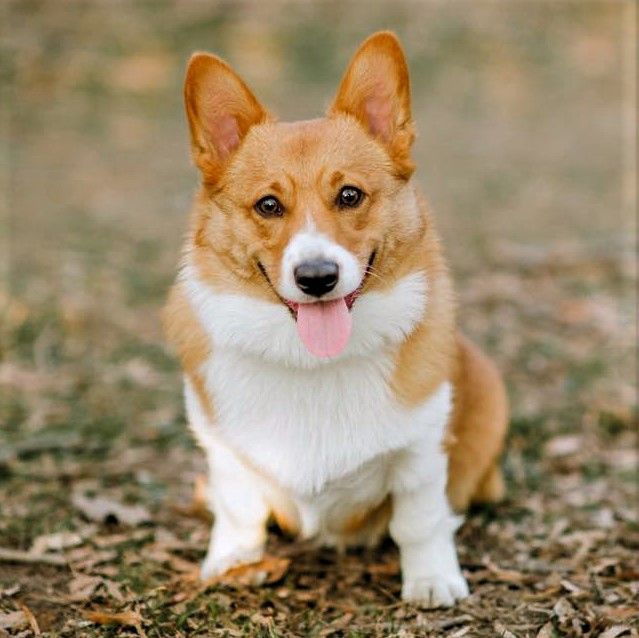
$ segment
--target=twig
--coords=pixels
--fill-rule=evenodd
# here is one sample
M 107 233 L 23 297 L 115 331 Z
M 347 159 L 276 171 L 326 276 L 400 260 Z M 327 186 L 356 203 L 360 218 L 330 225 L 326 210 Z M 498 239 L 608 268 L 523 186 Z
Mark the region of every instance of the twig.
M 65 566 L 69 563 L 64 557 L 56 555 L 43 554 L 0 547 L 0 562 L 36 563 L 40 563 L 57 566 Z

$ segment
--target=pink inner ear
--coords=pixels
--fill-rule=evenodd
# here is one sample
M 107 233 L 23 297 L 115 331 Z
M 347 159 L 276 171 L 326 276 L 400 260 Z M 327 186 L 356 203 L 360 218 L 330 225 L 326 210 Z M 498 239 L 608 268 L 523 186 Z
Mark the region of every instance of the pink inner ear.
M 240 140 L 239 130 L 236 118 L 230 115 L 220 115 L 211 122 L 211 135 L 217 150 L 221 158 L 225 158 L 239 146 Z
M 375 94 L 365 100 L 364 107 L 370 130 L 372 134 L 379 137 L 386 142 L 390 141 L 392 130 L 392 114 L 391 101 L 384 95 L 382 87 L 378 87 Z

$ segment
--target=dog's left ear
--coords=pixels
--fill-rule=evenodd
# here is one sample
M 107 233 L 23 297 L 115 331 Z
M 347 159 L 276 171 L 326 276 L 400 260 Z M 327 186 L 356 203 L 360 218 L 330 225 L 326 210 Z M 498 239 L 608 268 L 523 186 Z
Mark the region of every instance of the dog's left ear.
M 382 31 L 372 35 L 363 42 L 355 54 L 341 82 L 335 99 L 329 110 L 329 116 L 346 114 L 355 118 L 376 138 L 385 145 L 397 167 L 400 175 L 407 179 L 413 172 L 414 166 L 410 157 L 410 149 L 415 136 L 410 103 L 410 83 L 407 63 L 399 41 L 392 32 Z

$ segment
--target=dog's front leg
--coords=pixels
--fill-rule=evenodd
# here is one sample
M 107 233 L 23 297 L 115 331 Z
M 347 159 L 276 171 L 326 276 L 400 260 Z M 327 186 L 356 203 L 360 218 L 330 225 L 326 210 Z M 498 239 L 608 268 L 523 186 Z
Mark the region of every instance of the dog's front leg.
M 220 444 L 215 444 L 208 452 L 210 471 L 207 496 L 209 506 L 215 517 L 207 554 L 201 567 L 201 578 L 204 580 L 223 573 L 232 567 L 257 561 L 262 559 L 266 537 L 266 525 L 269 513 L 269 508 L 260 487 L 260 482 L 253 472 L 242 463 L 232 451 Z
M 458 600 L 467 596 L 469 592 L 467 584 L 461 572 L 454 542 L 454 534 L 459 524 L 459 518 L 453 515 L 446 497 L 446 456 L 440 452 L 435 455 L 408 454 L 405 461 L 396 468 L 393 490 L 393 512 L 390 524 L 390 534 L 399 546 L 402 575 L 402 599 L 417 602 L 427 607 L 451 606 Z

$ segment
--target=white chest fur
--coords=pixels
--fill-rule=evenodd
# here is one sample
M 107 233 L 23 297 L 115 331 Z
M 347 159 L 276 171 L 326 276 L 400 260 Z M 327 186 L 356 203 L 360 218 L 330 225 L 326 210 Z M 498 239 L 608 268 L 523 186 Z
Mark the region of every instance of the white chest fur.
M 317 494 L 326 484 L 349 474 L 372 458 L 404 448 L 424 437 L 425 432 L 437 433 L 439 440 L 450 408 L 450 386 L 446 384 L 418 409 L 408 410 L 399 406 L 389 392 L 386 380 L 389 366 L 388 358 L 355 357 L 335 364 L 309 370 L 289 368 L 231 351 L 218 350 L 206 366 L 206 382 L 215 402 L 217 421 L 215 428 L 218 435 L 289 489 L 299 494 Z
M 362 294 L 353 307 L 353 331 L 348 347 L 340 357 L 329 361 L 316 359 L 306 351 L 296 333 L 294 322 L 283 304 L 271 303 L 240 295 L 219 294 L 201 281 L 192 267 L 187 265 L 182 272 L 182 282 L 197 316 L 213 341 L 213 354 L 201 370 L 215 405 L 216 423 L 207 435 L 223 440 L 270 474 L 282 485 L 300 495 L 317 494 L 327 483 L 346 476 L 371 459 L 406 447 L 428 435 L 440 442 L 450 408 L 450 386 L 445 384 L 417 409 L 406 409 L 397 402 L 389 389 L 388 380 L 393 364 L 393 353 L 424 315 L 427 303 L 427 283 L 423 273 L 414 273 L 399 281 L 389 292 Z

